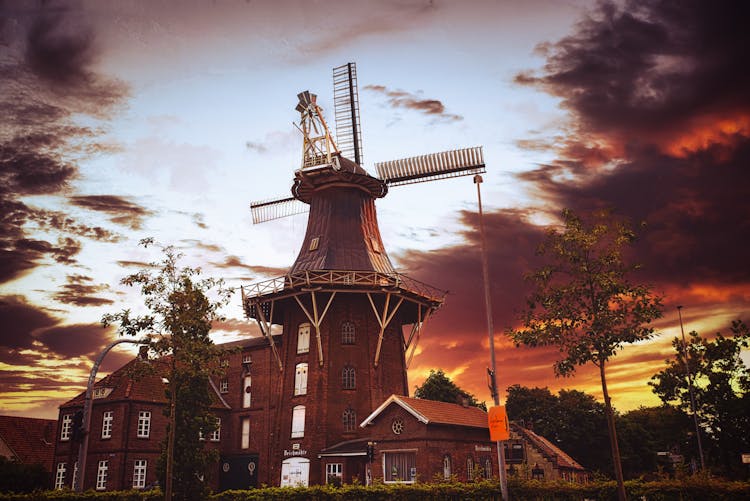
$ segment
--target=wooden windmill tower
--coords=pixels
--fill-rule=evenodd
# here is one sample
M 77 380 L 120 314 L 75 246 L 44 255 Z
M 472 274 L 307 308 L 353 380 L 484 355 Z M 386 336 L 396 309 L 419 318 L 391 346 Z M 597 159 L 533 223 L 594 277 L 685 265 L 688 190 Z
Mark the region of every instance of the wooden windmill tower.
M 285 276 L 243 288 L 243 304 L 247 316 L 256 320 L 269 342 L 279 369 L 277 405 L 271 420 L 276 429 L 269 438 L 271 481 L 281 478 L 281 485 L 325 483 L 325 458 L 346 457 L 345 477 L 365 478 L 367 435 L 358 424 L 392 394 L 409 395 L 406 371 L 417 346 L 423 326 L 444 301 L 444 292 L 395 272 L 383 245 L 376 217 L 375 199 L 384 197 L 392 186 L 481 173 L 485 171 L 481 147 L 443 152 L 376 164 L 377 178 L 362 169 L 362 149 L 355 64 L 350 63 L 333 70 L 336 141 L 331 134 L 315 95 L 307 91 L 298 94 L 299 129 L 303 136 L 301 167 L 295 171 L 291 196 L 251 204 L 254 223 L 294 214 L 309 207 L 308 225 L 299 255 Z M 271 335 L 271 325 L 283 325 L 283 342 L 277 345 Z

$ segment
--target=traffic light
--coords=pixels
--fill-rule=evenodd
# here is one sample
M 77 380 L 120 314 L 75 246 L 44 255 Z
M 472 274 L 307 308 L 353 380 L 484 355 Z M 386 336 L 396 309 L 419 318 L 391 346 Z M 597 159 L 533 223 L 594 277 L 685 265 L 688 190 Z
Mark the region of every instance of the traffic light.
M 85 431 L 83 427 L 83 411 L 78 409 L 73 416 L 72 421 L 72 431 L 71 429 L 72 436 L 72 440 L 76 442 L 81 440 L 83 438 Z

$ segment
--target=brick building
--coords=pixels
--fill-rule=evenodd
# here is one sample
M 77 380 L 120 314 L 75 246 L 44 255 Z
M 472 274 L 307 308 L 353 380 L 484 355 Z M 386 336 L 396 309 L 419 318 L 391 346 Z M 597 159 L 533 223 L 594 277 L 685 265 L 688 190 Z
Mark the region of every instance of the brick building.
M 299 93 L 300 129 L 304 134 L 302 166 L 295 173 L 291 191 L 295 200 L 310 206 L 307 229 L 298 257 L 284 276 L 251 285 L 242 289 L 242 302 L 247 317 L 256 321 L 264 337 L 240 341 L 227 347 L 237 349 L 220 362 L 227 375 L 212 383 L 221 430 L 210 442 L 222 455 L 215 475 L 208 479 L 217 489 L 246 488 L 262 484 L 288 486 L 358 481 L 380 478 L 389 483 L 428 480 L 441 471 L 471 479 L 475 471 L 495 471 L 485 413 L 478 410 L 408 398 L 407 369 L 426 321 L 442 304 L 445 292 L 397 273 L 382 244 L 374 201 L 385 196 L 392 185 L 485 172 L 480 149 L 460 150 L 389 163 L 393 176 L 374 177 L 337 151 L 313 94 Z M 162 382 L 131 380 L 124 368 L 96 384 L 85 488 L 116 489 L 147 486 L 155 479 L 154 464 L 166 428 Z M 69 472 L 77 456 L 71 440 L 71 422 L 83 400 L 80 396 L 61 407 L 56 457 L 58 486 L 69 485 Z M 376 456 L 383 459 L 384 468 L 370 462 L 370 442 L 377 442 Z M 396 434 L 393 421 L 398 415 L 405 430 Z M 263 202 L 255 206 L 265 211 L 274 203 Z
M 29 465 L 38 464 L 42 466 L 46 472 L 52 474 L 52 469 L 55 444 L 55 434 L 56 424 L 55 420 L 33 418 L 13 416 L 0 416 L 0 455 L 10 460 Z

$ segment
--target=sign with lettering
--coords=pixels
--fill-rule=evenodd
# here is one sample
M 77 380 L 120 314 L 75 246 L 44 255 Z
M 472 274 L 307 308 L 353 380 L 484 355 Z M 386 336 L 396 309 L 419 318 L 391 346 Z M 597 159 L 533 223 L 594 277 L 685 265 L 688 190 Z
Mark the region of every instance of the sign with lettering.
M 307 451 L 306 450 L 298 449 L 297 449 L 290 450 L 284 450 L 284 455 L 285 457 L 292 456 L 303 456 L 307 455 Z
M 488 416 L 488 422 L 490 434 L 490 439 L 493 441 L 502 441 L 510 438 L 510 431 L 505 406 L 494 406 L 489 409 Z

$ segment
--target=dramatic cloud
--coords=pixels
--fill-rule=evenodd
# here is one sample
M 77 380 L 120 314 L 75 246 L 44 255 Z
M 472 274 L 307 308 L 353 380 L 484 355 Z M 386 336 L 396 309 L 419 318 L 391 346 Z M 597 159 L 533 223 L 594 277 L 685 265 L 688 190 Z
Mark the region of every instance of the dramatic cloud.
M 286 268 L 279 268 L 263 266 L 254 266 L 243 263 L 240 257 L 232 255 L 228 255 L 223 262 L 212 262 L 211 264 L 217 268 L 226 269 L 235 269 L 237 268 L 250 271 L 256 274 L 274 276 L 278 276 L 286 274 L 289 270 Z
M 71 275 L 67 277 L 67 284 L 63 285 L 60 290 L 53 295 L 54 299 L 62 303 L 71 304 L 78 306 L 98 306 L 115 303 L 111 299 L 99 296 L 100 293 L 110 291 L 108 284 L 94 284 L 91 277 L 80 275 Z
M 100 227 L 92 227 L 78 222 L 62 212 L 45 210 L 32 206 L 23 198 L 34 195 L 53 195 L 67 192 L 78 173 L 78 162 L 98 153 L 112 150 L 113 146 L 100 140 L 105 122 L 116 111 L 126 94 L 126 89 L 122 83 L 98 75 L 91 69 L 97 53 L 92 32 L 77 21 L 77 15 L 62 4 L 18 7 L 4 3 L 0 5 L 0 17 L 15 21 L 0 25 L 0 33 L 4 47 L 0 65 L 0 112 L 4 116 L 0 128 L 0 205 L 3 209 L 0 224 L 0 282 L 14 279 L 38 265 L 44 257 L 50 257 L 60 263 L 73 264 L 81 246 L 76 236 L 116 242 L 118 236 Z M 57 233 L 50 242 L 27 236 L 34 230 Z M 84 116 L 89 118 L 85 127 L 77 121 Z
M 129 227 L 134 230 L 140 229 L 145 218 L 153 214 L 153 212 L 131 201 L 127 197 L 123 197 L 112 195 L 90 195 L 88 196 L 74 196 L 70 197 L 70 203 L 76 206 L 108 214 L 112 222 Z
M 426 99 L 421 97 L 421 92 L 415 94 L 400 90 L 390 90 L 386 87 L 382 85 L 367 85 L 363 89 L 381 94 L 387 97 L 389 105 L 394 108 L 400 108 L 414 110 L 424 114 L 448 121 L 459 121 L 464 119 L 459 115 L 447 113 L 444 105 L 440 100 L 434 99 Z
M 60 321 L 44 311 L 28 304 L 24 298 L 19 296 L 5 296 L 0 298 L 0 325 L 3 325 L 3 334 L 0 338 L 0 346 L 9 350 L 27 349 L 32 347 L 34 339 L 32 334 L 39 329 L 50 327 L 56 324 Z

